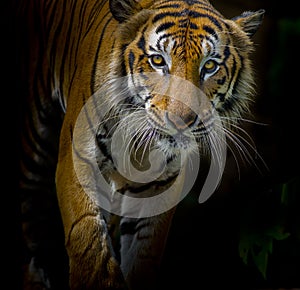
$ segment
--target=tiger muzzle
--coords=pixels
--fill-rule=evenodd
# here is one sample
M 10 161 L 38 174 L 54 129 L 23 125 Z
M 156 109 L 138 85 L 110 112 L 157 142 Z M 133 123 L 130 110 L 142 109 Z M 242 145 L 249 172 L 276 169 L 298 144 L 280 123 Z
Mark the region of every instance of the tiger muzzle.
M 155 122 L 159 124 L 171 133 L 182 132 L 197 125 L 199 123 L 199 119 L 200 107 L 198 102 L 191 103 L 191 99 L 186 99 L 182 98 L 180 101 L 177 97 L 176 99 L 170 97 L 162 96 L 157 96 L 152 99 L 150 112 Z
M 191 127 L 196 124 L 198 119 L 198 115 L 192 110 L 188 108 L 182 108 L 183 106 L 186 107 L 184 104 L 178 104 L 175 111 L 170 108 L 166 111 L 164 113 L 164 120 L 167 128 L 173 128 L 177 130 L 178 131 L 183 131 Z M 182 110 L 177 110 L 181 107 Z

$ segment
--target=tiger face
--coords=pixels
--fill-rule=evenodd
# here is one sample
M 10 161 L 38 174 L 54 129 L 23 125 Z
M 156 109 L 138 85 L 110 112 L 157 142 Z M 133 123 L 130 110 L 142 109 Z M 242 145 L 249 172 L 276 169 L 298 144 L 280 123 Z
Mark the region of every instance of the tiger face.
M 138 4 L 134 4 L 124 7 L 113 5 L 115 1 L 111 1 L 111 10 L 116 19 L 120 21 L 115 53 L 118 60 L 112 63 L 112 78 L 127 76 L 126 85 L 127 97 L 113 97 L 113 106 L 121 110 L 127 105 L 126 115 L 132 114 L 132 118 L 125 118 L 129 123 L 141 120 L 135 128 L 136 136 L 143 137 L 143 143 L 149 144 L 154 143 L 170 156 L 181 149 L 192 151 L 196 149 L 192 140 L 196 140 L 197 146 L 204 144 L 203 140 L 212 132 L 217 133 L 223 125 L 227 126 L 236 120 L 246 111 L 254 91 L 254 83 L 251 63 L 249 55 L 253 49 L 251 38 L 261 22 L 264 11 L 247 12 L 231 20 L 226 19 L 209 4 L 205 1 L 142 1 Z M 221 121 L 216 123 L 216 117 Z

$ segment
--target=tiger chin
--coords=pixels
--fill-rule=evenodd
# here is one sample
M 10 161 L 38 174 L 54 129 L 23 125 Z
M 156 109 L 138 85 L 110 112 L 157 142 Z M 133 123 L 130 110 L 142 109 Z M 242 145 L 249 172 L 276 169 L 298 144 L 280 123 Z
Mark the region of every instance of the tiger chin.
M 38 52 L 28 50 L 29 58 L 34 61 L 27 63 L 29 107 L 24 123 L 28 125 L 22 139 L 25 157 L 21 164 L 23 178 L 20 183 L 20 190 L 26 193 L 33 188 L 41 192 L 49 190 L 49 185 L 46 181 L 50 167 L 53 173 L 52 185 L 55 186 L 63 228 L 69 267 L 68 287 L 73 290 L 84 289 L 154 289 L 176 205 L 164 207 L 168 200 L 168 196 L 148 210 L 146 204 L 167 192 L 181 194 L 186 173 L 182 172 L 182 157 L 192 161 L 194 154 L 210 154 L 221 160 L 226 139 L 237 140 L 232 130 L 237 127 L 237 121 L 248 111 L 255 94 L 255 82 L 251 59 L 254 45 L 251 39 L 263 20 L 264 10 L 248 11 L 232 19 L 227 19 L 206 0 L 163 0 L 57 1 L 50 2 L 31 0 L 30 5 L 22 7 L 24 15 L 28 14 L 29 24 L 33 12 L 43 29 L 39 31 L 32 27 L 33 34 L 29 38 Z M 47 259 L 31 244 L 38 245 L 41 241 L 29 233 L 26 237 L 29 254 L 32 258 L 26 275 L 28 289 L 36 283 L 47 289 L 56 284 L 54 270 L 47 276 Z M 45 157 L 57 151 L 57 159 L 54 171 L 52 167 L 53 160 Z M 153 152 L 156 161 L 162 159 L 164 163 L 156 162 L 149 176 L 149 169 Z M 62 116 L 59 129 L 51 124 L 57 116 Z M 132 214 L 128 210 L 135 202 L 144 206 L 140 210 L 135 207 Z M 42 241 L 43 249 L 50 247 L 48 241 Z M 23 206 L 25 217 L 31 207 Z M 128 170 L 126 161 L 135 165 Z M 99 182 L 94 184 L 91 179 L 96 176 Z M 110 196 L 102 197 L 101 190 Z M 152 177 L 158 171 L 157 178 Z

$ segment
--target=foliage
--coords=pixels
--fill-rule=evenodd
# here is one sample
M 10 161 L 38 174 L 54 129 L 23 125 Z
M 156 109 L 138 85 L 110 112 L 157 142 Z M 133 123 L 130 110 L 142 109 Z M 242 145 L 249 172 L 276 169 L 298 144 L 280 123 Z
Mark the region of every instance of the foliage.
M 277 185 L 247 207 L 244 209 L 241 219 L 241 226 L 239 246 L 239 254 L 245 264 L 249 264 L 249 258 L 250 258 L 264 278 L 267 279 L 267 273 L 269 256 L 273 253 L 273 245 L 275 240 L 280 241 L 293 238 L 297 239 L 299 248 L 300 244 L 300 218 L 298 205 L 299 201 L 300 177 L 296 177 L 286 183 Z

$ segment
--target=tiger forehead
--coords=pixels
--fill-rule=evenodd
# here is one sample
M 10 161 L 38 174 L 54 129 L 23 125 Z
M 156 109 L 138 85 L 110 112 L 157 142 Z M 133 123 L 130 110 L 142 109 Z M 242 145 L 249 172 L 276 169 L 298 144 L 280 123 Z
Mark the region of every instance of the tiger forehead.
M 203 18 L 192 19 L 187 16 L 183 16 L 175 19 L 172 17 L 167 17 L 162 21 L 156 22 L 154 26 L 149 27 L 149 31 L 145 33 L 147 35 L 148 43 L 150 49 L 169 53 L 172 52 L 176 56 L 188 51 L 195 54 L 198 57 L 207 54 L 212 50 L 216 50 L 218 45 L 223 37 L 220 36 L 225 34 L 225 29 L 219 24 L 220 27 L 213 25 L 209 19 Z
M 207 43 L 207 39 L 211 43 L 217 44 L 228 29 L 227 25 L 224 21 L 224 18 L 216 11 L 211 8 L 203 8 L 197 10 L 189 8 L 171 10 L 161 9 L 155 10 L 148 22 L 148 33 L 146 32 L 150 44 L 159 50 L 166 51 L 167 48 L 170 49 L 170 42 L 173 46 L 172 49 L 177 49 L 181 50 L 184 46 L 190 49 L 197 49 L 199 54 L 202 45 Z
M 224 29 L 223 24 L 224 17 L 208 3 L 205 1 L 185 0 L 180 1 L 172 1 L 170 4 L 170 1 L 166 2 L 162 1 L 161 3 L 156 5 L 154 4 L 152 8 L 154 13 L 152 14 L 151 21 L 154 26 L 158 26 L 157 30 L 163 30 L 177 24 L 181 29 L 190 28 L 191 31 L 195 31 L 201 29 L 201 24 L 206 25 L 214 26 L 220 30 Z M 167 25 L 164 23 L 167 21 Z

